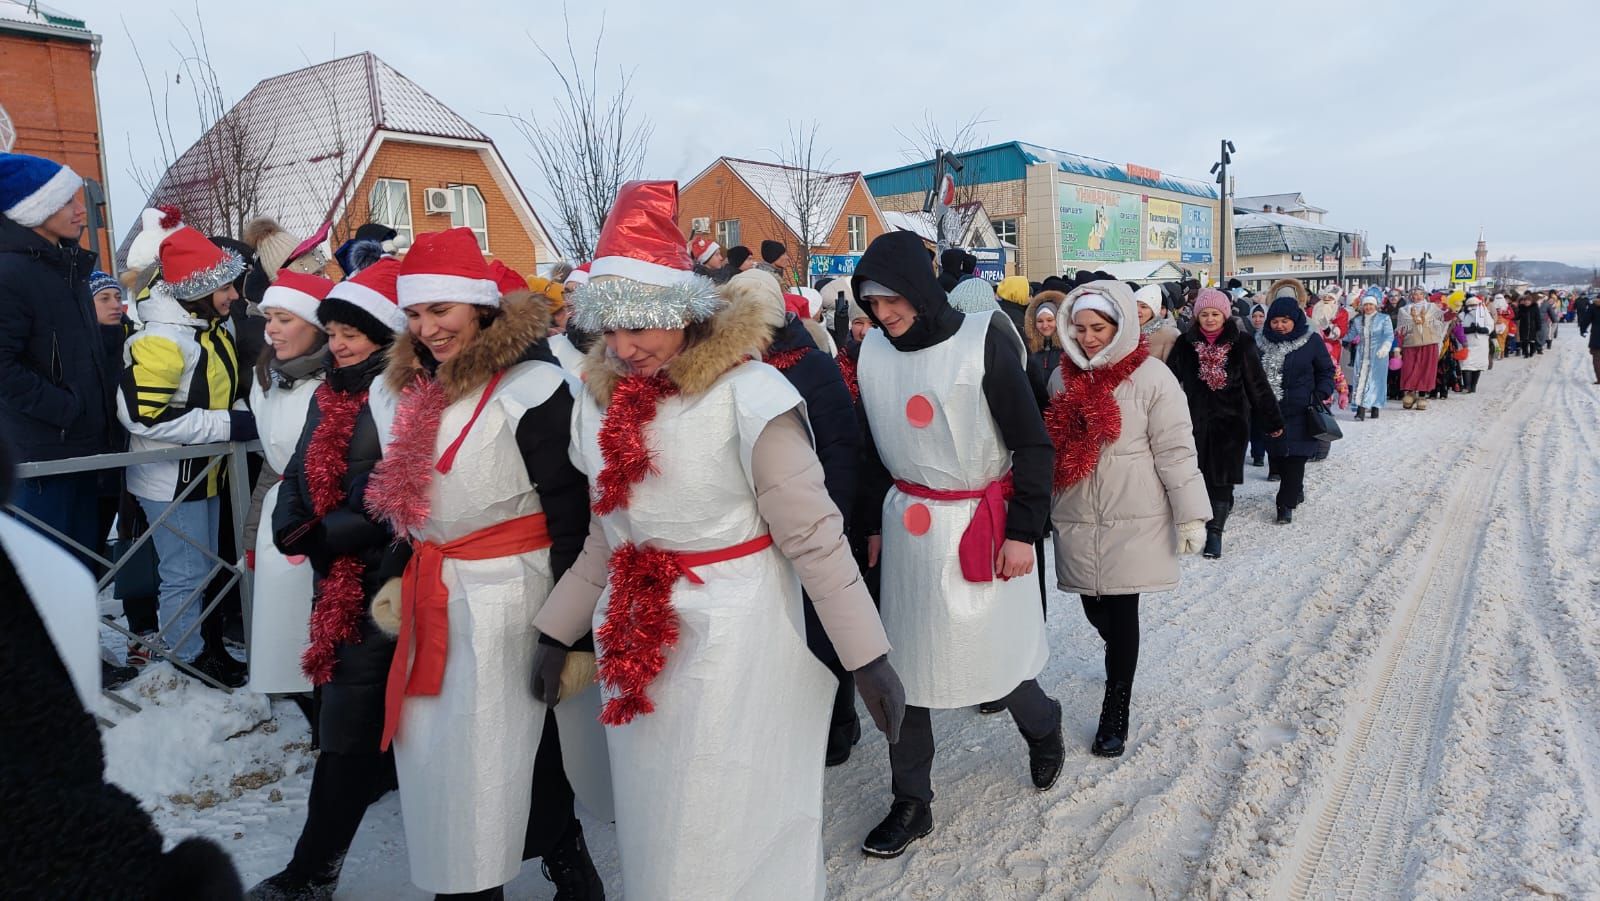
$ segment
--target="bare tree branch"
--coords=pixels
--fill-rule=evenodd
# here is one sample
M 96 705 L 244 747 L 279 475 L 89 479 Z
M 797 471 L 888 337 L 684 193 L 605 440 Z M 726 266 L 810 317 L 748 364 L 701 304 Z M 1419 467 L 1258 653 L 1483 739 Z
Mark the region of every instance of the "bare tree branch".
M 791 250 L 792 274 L 797 274 L 799 284 L 809 284 L 811 255 L 814 248 L 826 243 L 832 222 L 822 221 L 822 212 L 829 203 L 830 194 L 839 189 L 829 174 L 835 163 L 830 150 L 817 148 L 820 122 L 813 120 L 809 122 L 789 122 L 785 143 L 775 151 L 768 150 L 779 162 L 789 196 L 772 198 L 783 208 L 774 211 L 787 230 L 795 233 L 800 246 Z
M 958 156 L 978 148 L 987 142 L 987 133 L 982 129 L 994 121 L 982 118 L 985 111 L 981 110 L 966 119 L 944 124 L 935 121 L 930 111 L 925 109 L 921 121 L 907 129 L 896 128 L 896 133 L 905 144 L 899 153 L 909 163 L 920 163 L 935 159 L 941 149 Z M 955 182 L 955 206 L 968 203 L 974 200 L 976 171 L 971 168 L 952 174 Z

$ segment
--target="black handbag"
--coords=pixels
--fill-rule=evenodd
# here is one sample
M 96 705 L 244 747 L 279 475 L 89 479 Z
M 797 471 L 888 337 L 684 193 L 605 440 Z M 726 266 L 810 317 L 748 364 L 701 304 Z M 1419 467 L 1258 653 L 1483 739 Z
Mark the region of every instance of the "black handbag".
M 1334 416 L 1324 404 L 1314 403 L 1307 408 L 1309 431 L 1315 440 L 1326 442 L 1337 440 L 1343 437 L 1342 429 Z

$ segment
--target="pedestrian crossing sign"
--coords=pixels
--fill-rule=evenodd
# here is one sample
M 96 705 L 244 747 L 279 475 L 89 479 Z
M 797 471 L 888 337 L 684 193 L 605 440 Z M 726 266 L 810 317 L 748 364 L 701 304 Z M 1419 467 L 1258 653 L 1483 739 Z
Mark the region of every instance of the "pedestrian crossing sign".
M 1475 260 L 1458 260 L 1451 263 L 1451 283 L 1468 283 L 1476 281 L 1476 274 L 1477 265 Z

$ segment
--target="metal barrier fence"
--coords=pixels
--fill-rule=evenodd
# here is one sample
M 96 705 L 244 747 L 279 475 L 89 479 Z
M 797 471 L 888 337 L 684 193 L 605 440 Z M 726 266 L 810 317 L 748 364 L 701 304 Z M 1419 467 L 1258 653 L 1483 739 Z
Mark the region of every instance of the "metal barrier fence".
M 251 508 L 252 487 L 249 480 L 248 453 L 261 450 L 259 440 L 247 443 L 230 442 L 109 454 L 21 464 L 16 469 L 17 480 L 61 475 L 120 470 L 131 465 L 205 459 L 205 466 L 174 500 L 164 504 L 161 514 L 141 530 L 115 561 L 107 559 L 97 548 L 87 548 L 14 505 L 6 504 L 5 511 L 90 561 L 97 573 L 97 598 L 146 543 L 152 541 L 157 529 L 165 527 L 169 516 L 198 488 L 205 485 L 214 471 L 225 467 L 227 488 L 233 509 L 232 526 L 237 560 L 229 561 L 175 529 L 170 529 L 214 562 L 201 584 L 174 610 L 162 612 L 168 624 L 149 636 L 137 634 L 112 619 L 99 616 L 98 623 L 124 636 L 131 642 L 223 692 L 231 690 L 177 656 L 174 651 L 210 616 L 234 587 L 239 587 L 247 641 L 252 611 L 252 580 L 248 578 L 243 543 L 244 523 Z M 179 614 L 198 604 L 203 605 L 193 625 L 177 636 L 165 635 L 169 627 L 180 621 Z M 132 711 L 141 709 L 135 703 L 111 691 L 102 689 L 102 694 Z M 226 581 L 207 599 L 207 590 L 222 572 L 230 573 Z

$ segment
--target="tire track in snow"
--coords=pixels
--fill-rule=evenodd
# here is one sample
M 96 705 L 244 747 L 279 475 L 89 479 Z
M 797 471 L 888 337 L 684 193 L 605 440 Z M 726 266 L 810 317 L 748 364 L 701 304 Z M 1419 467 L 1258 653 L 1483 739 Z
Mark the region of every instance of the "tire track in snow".
M 1421 562 L 1382 642 L 1365 700 L 1348 711 L 1337 752 L 1340 761 L 1324 795 L 1310 805 L 1291 850 L 1290 863 L 1279 872 L 1290 881 L 1273 894 L 1301 898 L 1393 896 L 1405 874 L 1405 840 L 1420 808 L 1422 789 L 1445 725 L 1440 702 L 1472 601 L 1468 579 L 1487 541 L 1487 529 L 1473 527 L 1487 521 L 1492 493 L 1473 489 L 1477 483 L 1499 484 L 1509 466 L 1517 433 L 1552 395 L 1554 366 L 1546 365 L 1521 386 L 1518 396 L 1463 458 L 1467 462 L 1449 483 L 1450 498 L 1429 539 Z M 1475 532 L 1472 542 L 1459 540 L 1462 523 Z

